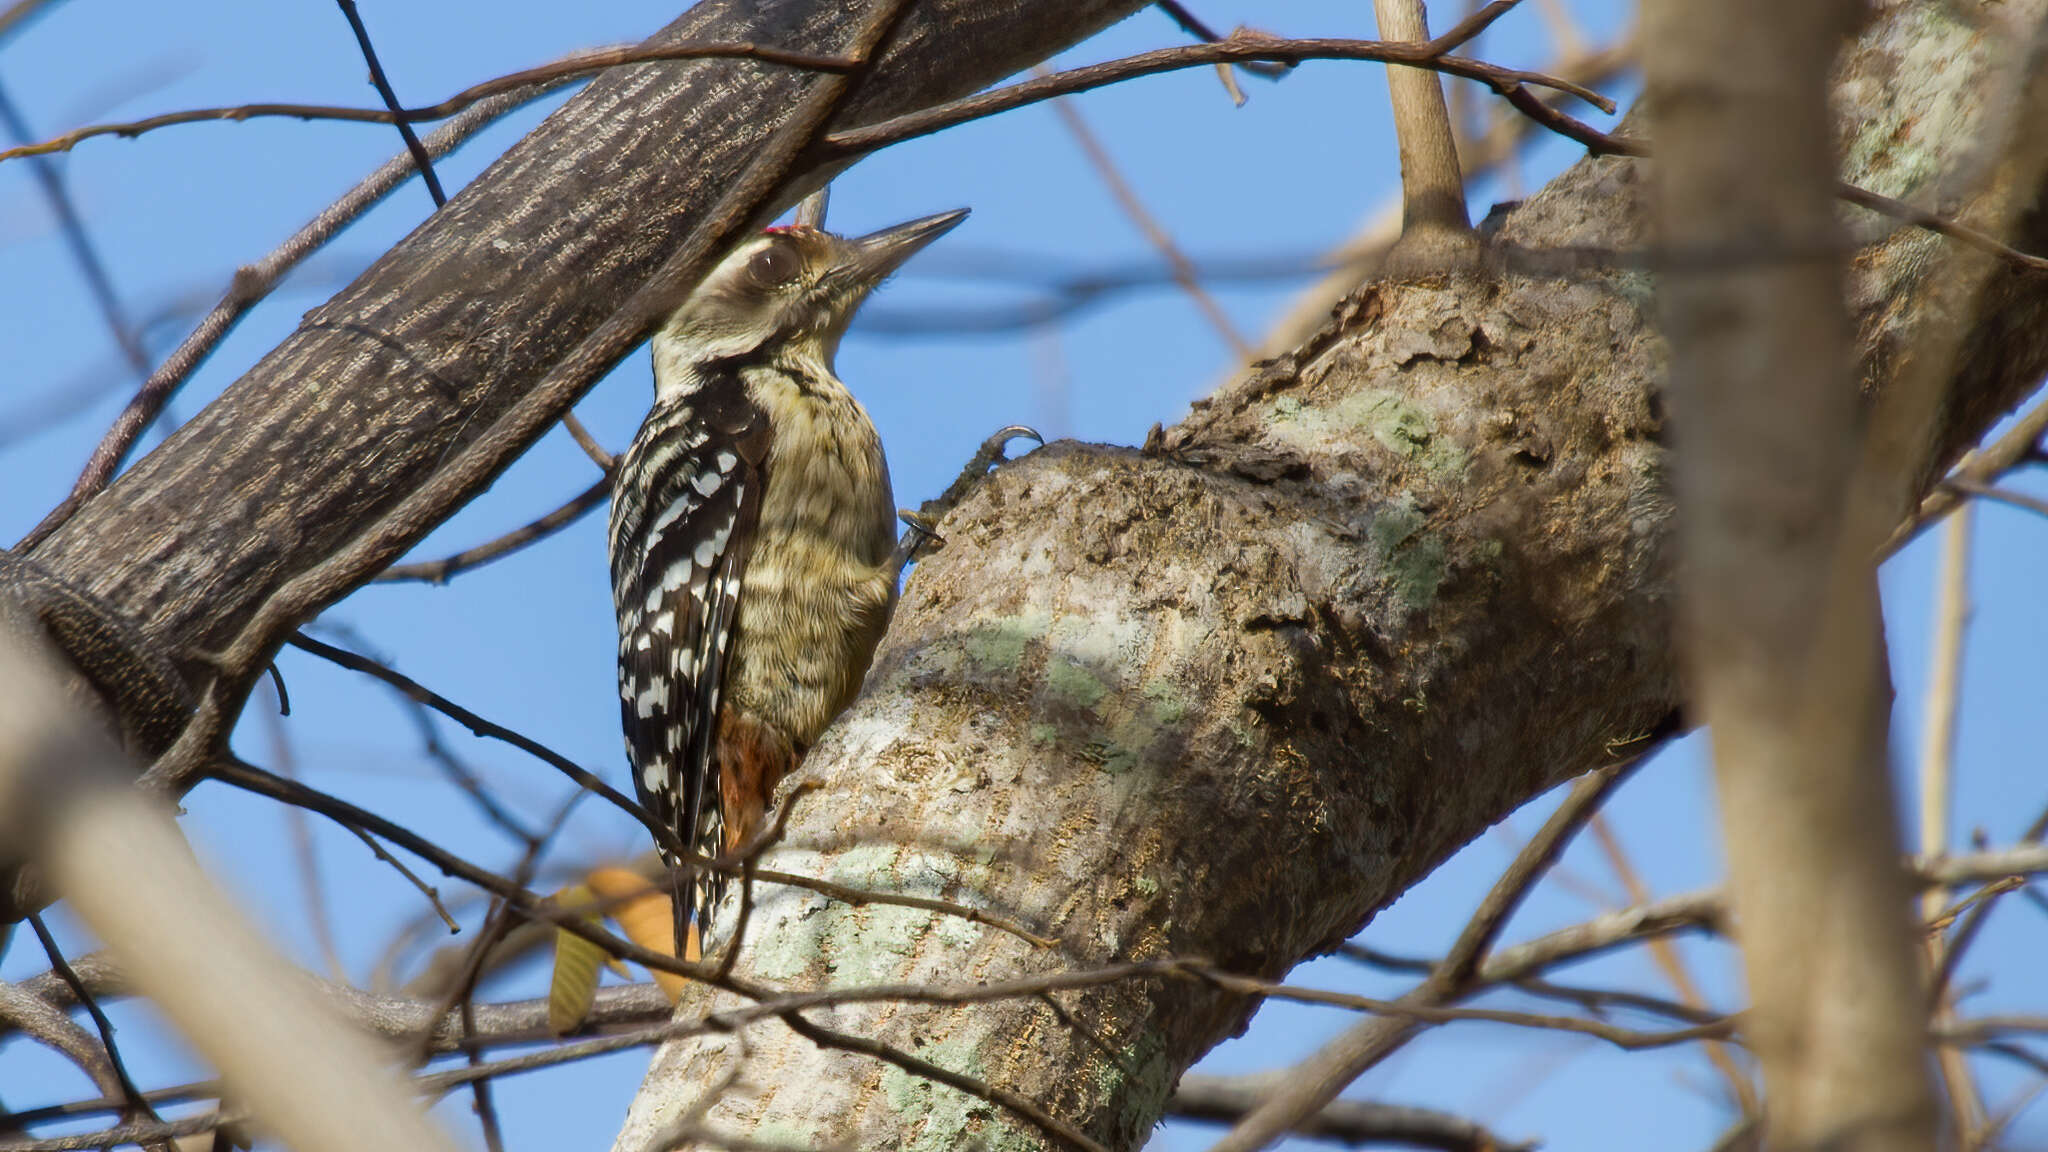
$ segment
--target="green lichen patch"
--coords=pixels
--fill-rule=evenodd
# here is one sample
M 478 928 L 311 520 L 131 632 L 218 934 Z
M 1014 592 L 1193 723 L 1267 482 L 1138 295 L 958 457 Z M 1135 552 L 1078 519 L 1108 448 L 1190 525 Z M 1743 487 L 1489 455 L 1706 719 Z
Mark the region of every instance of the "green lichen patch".
M 1426 518 L 1406 496 L 1375 513 L 1368 531 L 1368 537 L 1380 555 L 1386 576 L 1397 599 L 1408 611 L 1420 611 L 1433 605 L 1448 570 L 1447 548 L 1444 540 L 1429 531 Z
M 1439 432 L 1433 413 L 1399 393 L 1383 390 L 1365 390 L 1348 395 L 1326 407 L 1304 405 L 1294 397 L 1283 397 L 1272 404 L 1269 421 L 1274 435 L 1309 449 L 1328 445 L 1361 430 L 1385 449 L 1421 468 L 1432 479 L 1448 483 L 1462 477 L 1469 457 Z
M 891 1065 L 883 1070 L 880 1083 L 883 1099 L 900 1120 L 899 1131 L 906 1135 L 900 1147 L 910 1152 L 950 1152 L 983 1144 L 1003 1129 L 992 1105 L 978 1098 Z M 986 1082 L 988 1072 L 979 1057 L 979 1044 L 971 1035 L 955 1034 L 919 1049 L 917 1055 L 939 1066 Z
M 1020 668 L 1031 643 L 1046 636 L 1052 624 L 1051 614 L 1037 609 L 1002 617 L 977 627 L 964 637 L 962 645 L 969 661 L 983 674 L 1015 674 Z
M 1046 684 L 1049 691 L 1061 702 L 1081 711 L 1091 710 L 1109 693 L 1109 686 L 1101 677 L 1070 654 L 1057 652 L 1048 661 L 1046 671 Z

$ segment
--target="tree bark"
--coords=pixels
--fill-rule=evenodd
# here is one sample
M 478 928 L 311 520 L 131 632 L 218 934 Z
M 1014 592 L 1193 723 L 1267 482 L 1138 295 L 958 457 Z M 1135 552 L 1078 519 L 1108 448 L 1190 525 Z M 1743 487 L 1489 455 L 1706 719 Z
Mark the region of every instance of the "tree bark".
M 1002 910 L 1060 939 L 1049 951 L 945 914 L 834 903 L 801 891 L 759 889 L 736 972 L 789 987 L 990 981 L 1148 958 L 1189 955 L 1269 978 L 1332 946 L 1490 823 L 1562 778 L 1636 752 L 1680 705 L 1673 643 L 1672 515 L 1659 393 L 1667 353 L 1654 325 L 1652 275 L 1623 269 L 1557 278 L 1492 273 L 1364 284 L 1303 347 L 1228 386 L 1140 450 L 1059 443 L 997 473 L 941 527 L 947 548 L 916 571 L 862 698 L 811 754 L 785 839 L 768 866 Z M 1181 1070 L 1246 1021 L 1255 1004 L 1191 979 L 1157 977 L 972 1007 L 858 1003 L 806 1016 L 1031 1099 L 1112 1149 L 1142 1145 Z M 1035 1147 L 1054 1143 L 1012 1111 L 866 1056 L 821 1047 L 774 1019 L 725 1035 L 682 1040 L 660 1051 L 616 1146 L 636 1152 L 682 1130 L 819 1147 Z M 1887 5 L 1840 61 L 1835 92 L 1846 180 L 1968 218 L 1988 195 L 1979 178 L 2016 128 L 2001 100 L 2031 57 L 2047 2 L 2026 0 L 1960 23 L 1943 4 Z M 1892 483 L 1914 494 L 2037 383 L 2048 358 L 2048 283 L 2004 269 L 1993 275 L 1936 412 Z M 1889 231 L 1859 250 L 1847 290 L 1863 393 L 1880 397 L 1898 381 L 1926 332 L 1955 318 L 1935 306 L 1958 261 L 1947 242 L 1918 231 Z M 1639 161 L 1583 161 L 1507 218 L 1502 248 L 1638 251 L 1644 242 Z M 2048 228 L 2030 211 L 2012 242 L 2039 251 Z M 698 991 L 682 1002 L 689 1017 L 732 1002 Z

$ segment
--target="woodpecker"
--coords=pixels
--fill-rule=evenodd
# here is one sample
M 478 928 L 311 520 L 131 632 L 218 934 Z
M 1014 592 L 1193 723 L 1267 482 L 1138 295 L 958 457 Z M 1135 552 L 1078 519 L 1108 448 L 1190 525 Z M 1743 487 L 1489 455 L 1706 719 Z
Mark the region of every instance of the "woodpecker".
M 893 609 L 908 547 L 897 547 L 890 480 L 880 439 L 866 411 L 834 372 L 836 348 L 859 304 L 893 271 L 968 215 L 958 209 L 850 240 L 805 224 L 769 229 L 728 255 L 652 337 L 656 401 L 615 474 L 608 544 L 619 631 L 619 686 L 626 751 L 641 803 L 691 851 L 711 857 L 738 849 L 758 830 L 774 789 L 856 694 Z M 691 868 L 663 849 L 673 877 L 677 952 L 698 959 L 725 877 Z

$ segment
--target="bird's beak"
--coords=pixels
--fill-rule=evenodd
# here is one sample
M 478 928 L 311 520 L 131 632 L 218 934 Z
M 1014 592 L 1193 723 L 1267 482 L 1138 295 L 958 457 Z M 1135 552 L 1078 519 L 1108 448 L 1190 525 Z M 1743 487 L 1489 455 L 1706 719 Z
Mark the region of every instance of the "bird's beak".
M 851 251 L 845 265 L 848 280 L 864 294 L 890 275 L 912 256 L 956 226 L 969 215 L 968 209 L 959 209 L 908 222 L 849 241 Z

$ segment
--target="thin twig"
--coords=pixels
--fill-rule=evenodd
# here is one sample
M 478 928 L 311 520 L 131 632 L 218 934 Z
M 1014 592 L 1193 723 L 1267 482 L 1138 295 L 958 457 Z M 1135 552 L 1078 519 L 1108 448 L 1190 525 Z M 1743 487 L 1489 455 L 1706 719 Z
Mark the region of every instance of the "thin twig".
M 488 720 L 442 696 L 392 668 L 363 655 L 322 642 L 301 632 L 290 636 L 285 643 L 348 669 L 368 675 L 393 687 L 411 699 L 458 722 L 477 736 L 500 740 L 546 763 L 580 786 L 595 793 L 639 822 L 659 841 L 675 839 L 675 832 L 651 817 L 640 805 L 616 790 L 599 777 L 537 741 L 507 727 Z
M 1153 5 L 1190 36 L 1205 43 L 1216 43 L 1225 39 L 1184 5 L 1174 0 L 1156 0 Z M 1238 66 L 1247 72 L 1269 80 L 1277 80 L 1284 77 L 1294 65 L 1263 62 L 1249 62 Z
M 786 1025 L 818 1046 L 862 1054 L 889 1063 L 915 1076 L 944 1085 L 1015 1112 L 1064 1145 L 1079 1152 L 1109 1152 L 1105 1146 L 1058 1117 L 1033 1100 L 1000 1085 L 936 1064 L 874 1039 L 838 1031 L 813 1023 L 793 1011 L 781 1015 Z
M 1962 479 L 1944 480 L 1942 486 L 1970 495 L 2004 504 L 2044 516 L 2048 516 L 2048 500 L 2009 489 L 1996 487 Z
M 331 978 L 343 979 L 346 975 L 334 930 L 332 911 L 322 873 L 309 815 L 303 809 L 287 806 L 284 814 L 292 845 L 302 900 L 313 935 Z M 263 709 L 263 725 L 268 742 L 270 756 L 280 775 L 290 779 L 298 778 L 297 760 L 280 710 Z
M 386 682 L 392 693 L 409 715 L 420 737 L 422 750 L 454 787 L 465 794 L 484 816 L 510 838 L 523 844 L 530 844 L 540 836 L 501 802 L 467 762 L 456 754 L 443 742 L 436 712 L 400 686 Z M 315 622 L 310 628 L 327 633 L 349 645 L 358 653 L 384 667 L 389 668 L 388 660 L 368 655 L 375 649 L 366 637 L 347 625 L 324 619 Z
M 354 0 L 336 0 L 350 26 L 368 68 L 370 80 L 393 118 L 394 123 L 421 176 L 436 209 L 446 204 L 446 197 L 431 158 L 423 147 L 382 67 Z
M 574 412 L 564 414 L 562 421 L 565 428 L 577 444 L 600 470 L 609 474 L 615 465 L 616 457 L 605 449 L 590 432 Z
M 1987 892 L 1984 899 L 1971 908 L 1950 938 L 1930 984 L 1930 996 L 1936 998 L 1944 996 L 1964 955 L 1975 939 L 2001 893 Z M 2048 835 L 2048 809 L 2043 809 L 2021 836 L 2024 842 L 2038 842 Z
M 1589 823 L 1589 831 L 1618 879 L 1622 882 L 1630 903 L 1641 905 L 1651 900 L 1651 894 L 1617 834 L 1602 814 L 1596 814 Z M 1653 961 L 1687 1008 L 1702 1009 L 1706 1003 L 1679 951 L 1666 936 L 1654 936 L 1645 941 Z M 1715 1041 L 1704 1046 L 1707 1058 L 1729 1087 L 1744 1118 L 1755 1118 L 1762 1112 L 1752 1079 L 1722 1043 Z
M 174 125 L 216 121 L 243 121 L 256 118 L 275 117 L 382 124 L 427 122 L 447 118 L 485 100 L 535 84 L 550 84 L 579 79 L 616 67 L 653 62 L 704 59 L 749 59 L 820 73 L 845 74 L 858 62 L 848 57 L 803 53 L 745 42 L 710 41 L 596 50 L 489 80 L 463 90 L 436 105 L 396 110 L 288 103 L 259 103 L 179 111 L 133 121 L 84 127 L 44 141 L 0 151 L 0 162 L 20 157 L 68 151 L 82 141 L 108 135 L 131 137 Z
M 608 498 L 613 479 L 607 474 L 556 509 L 528 524 L 478 546 L 432 561 L 394 565 L 373 578 L 372 582 L 420 581 L 440 585 L 462 572 L 485 565 L 548 537 L 576 522 Z
M 1576 83 L 1549 74 L 1508 68 L 1449 54 L 1514 5 L 1514 0 L 1495 0 L 1471 19 L 1427 43 L 1407 43 L 1333 38 L 1288 39 L 1243 32 L 1217 43 L 1161 49 L 1056 73 L 826 136 L 825 149 L 836 156 L 857 155 L 1043 101 L 1151 75 L 1217 64 L 1264 60 L 1291 64 L 1309 60 L 1348 60 L 1412 66 L 1481 82 L 1506 98 L 1519 91 L 1536 101 L 1528 85 L 1572 94 L 1610 115 L 1615 109 L 1613 101 Z
M 152 1121 L 160 1119 L 130 1075 L 114 1038 L 114 1027 L 99 1004 L 71 967 L 40 913 L 32 912 L 26 917 L 54 972 L 65 984 L 93 1021 L 115 1079 L 126 1099 L 128 1120 L 139 1118 Z
M 1540 1030 L 1561 1031 L 1598 1038 L 1625 1050 L 1640 1050 L 1710 1039 L 1731 1039 L 1736 1033 L 1733 1017 L 1717 1017 L 1708 1022 L 1663 1032 L 1643 1032 L 1585 1018 L 1429 1003 L 1407 998 L 1389 1000 L 1333 991 L 1305 988 L 1203 969 L 1198 974 L 1205 980 L 1234 993 L 1300 1003 L 1343 1008 L 1388 1020 L 1415 1023 L 1490 1022 Z
M 1976 228 L 1946 216 L 1844 182 L 1836 185 L 1836 197 L 1909 225 L 1929 231 L 1995 257 L 2007 265 L 2030 272 L 2048 272 L 2048 258 L 2025 253 Z M 1647 141 L 1600 131 L 1550 105 L 1524 86 L 1502 91 L 1504 100 L 1546 129 L 1584 145 L 1593 156 L 1613 155 L 1647 159 L 1652 153 Z M 1922 513 L 1904 533 L 1908 535 L 1940 512 L 1929 513 L 1924 501 Z M 1897 534 L 1880 551 L 1887 556 L 1903 542 Z
M 1957 465 L 1943 482 L 1925 497 L 1912 517 L 1897 529 L 1880 550 L 1880 558 L 1889 558 L 1927 526 L 1959 506 L 1967 495 L 1960 484 L 1990 485 L 2009 471 L 2027 462 L 2048 434 L 2048 399 L 2041 399 L 1993 444 L 1970 452 Z

